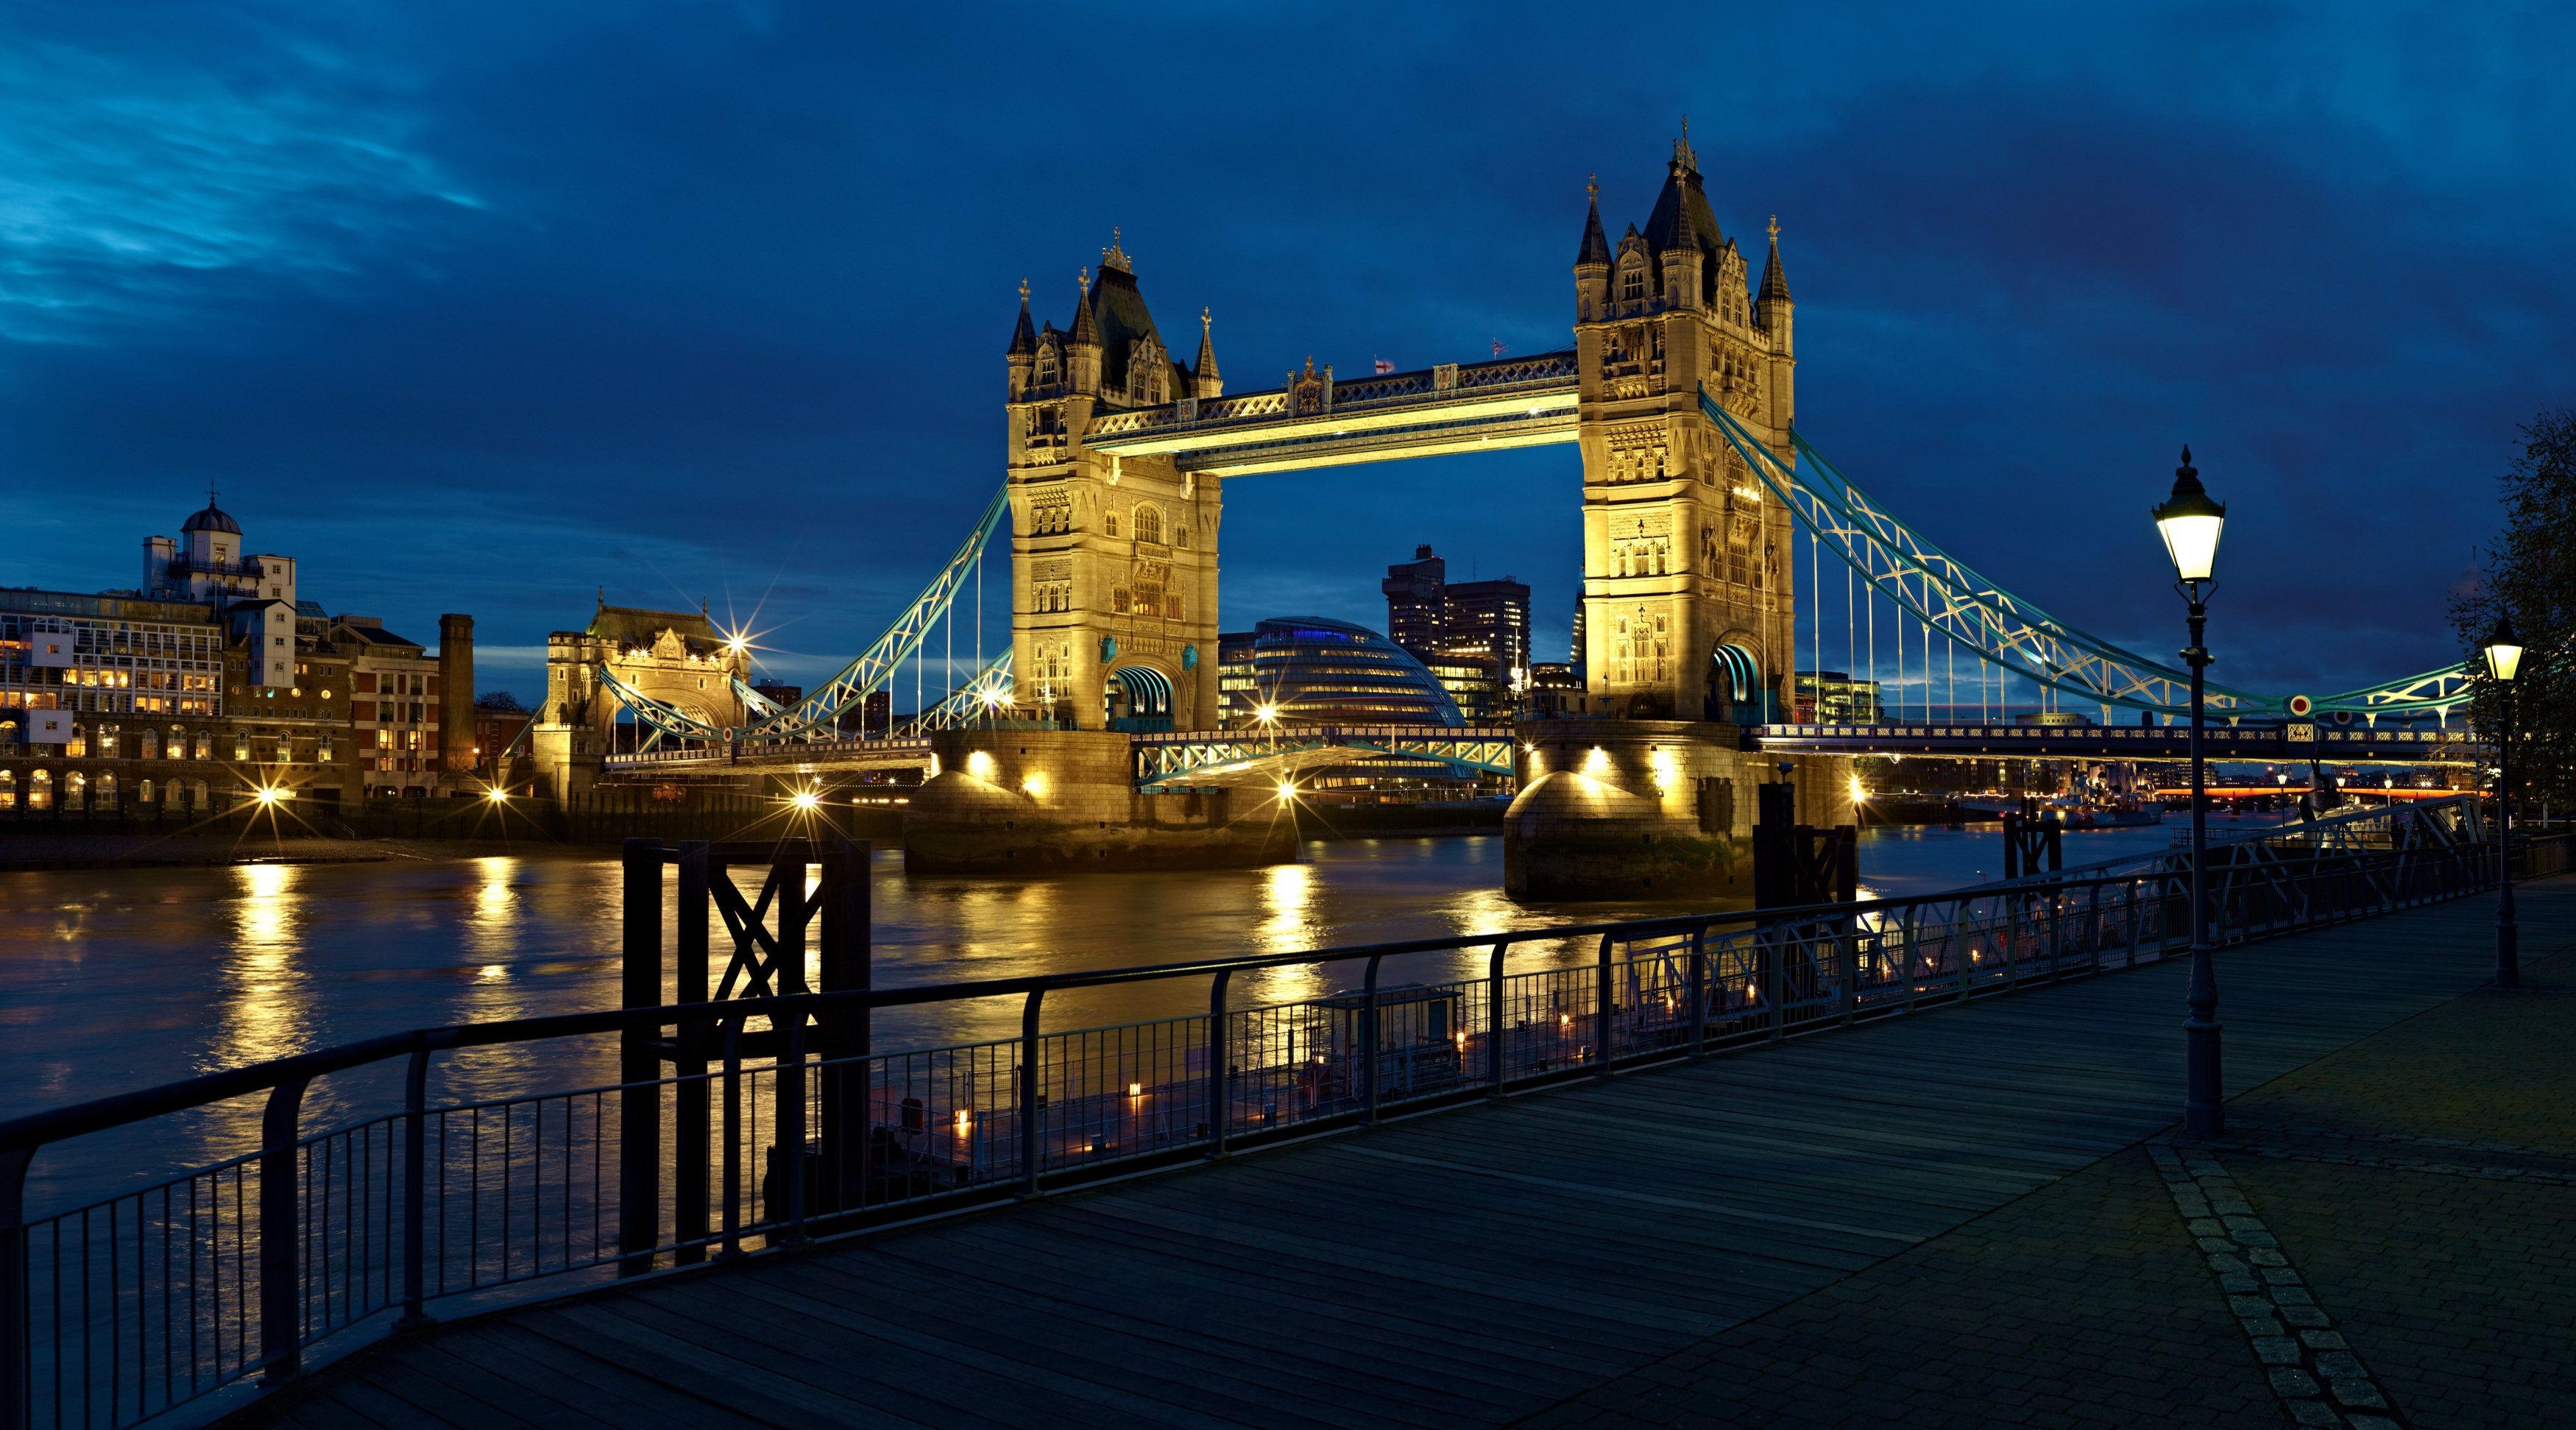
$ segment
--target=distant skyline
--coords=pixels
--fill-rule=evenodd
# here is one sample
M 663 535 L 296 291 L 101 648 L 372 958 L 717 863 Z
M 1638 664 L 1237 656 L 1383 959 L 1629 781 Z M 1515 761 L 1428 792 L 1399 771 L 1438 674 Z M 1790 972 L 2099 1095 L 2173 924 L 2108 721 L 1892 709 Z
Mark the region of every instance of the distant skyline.
M 475 615 L 483 686 L 537 694 L 546 632 L 581 625 L 601 587 L 613 603 L 760 614 L 772 677 L 809 684 L 857 652 L 951 548 L 1000 478 L 1003 354 L 1022 278 L 1059 325 L 1115 224 L 1167 336 L 1208 308 L 1229 389 L 1269 388 L 1310 355 L 1348 375 L 1564 347 L 1587 176 L 1612 233 L 1644 217 L 1684 113 L 1724 231 L 1755 253 L 1773 213 L 1797 300 L 1799 425 L 1840 467 L 1950 550 L 2055 614 L 2155 655 L 2179 644 L 2179 613 L 2148 518 L 2184 441 L 2231 516 L 2211 634 L 2227 685 L 2322 692 L 2456 660 L 2442 608 L 2498 522 L 2493 482 L 2537 409 L 2576 401 L 2574 22 L 2552 7 L 2292 6 L 1720 8 L 1634 36 L 1561 7 L 991 7 L 971 26 L 935 10 L 757 3 L 609 12 L 493 4 L 13 7 L 0 61 L 0 516 L 13 534 L 0 583 L 87 591 L 134 584 L 144 535 L 169 532 L 217 486 L 255 548 L 300 556 L 311 597 L 431 643 L 441 610 Z M 1305 614 L 1383 625 L 1383 568 L 1429 542 L 1462 571 L 1533 586 L 1535 660 L 1562 659 L 1580 565 L 1577 457 L 1564 447 L 1229 481 L 1222 538 L 1224 627 Z M 1008 638 L 1000 565 L 986 586 L 986 650 Z

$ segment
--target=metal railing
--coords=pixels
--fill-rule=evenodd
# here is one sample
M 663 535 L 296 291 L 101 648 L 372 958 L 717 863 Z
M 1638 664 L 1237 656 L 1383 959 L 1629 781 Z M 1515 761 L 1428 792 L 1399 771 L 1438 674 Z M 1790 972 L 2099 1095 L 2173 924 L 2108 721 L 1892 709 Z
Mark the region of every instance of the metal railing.
M 2187 947 L 2186 872 L 2163 859 L 2144 869 L 2067 873 L 1922 897 L 1597 924 L 1000 980 L 603 1011 L 403 1032 L 0 1123 L 0 1428 L 134 1423 L 251 1376 L 290 1377 L 307 1347 L 358 1327 L 473 1309 L 520 1294 L 703 1262 L 1148 1167 L 1648 1062 L 1735 1050 L 2162 959 Z M 2386 913 L 2494 887 L 2498 855 L 2465 805 L 2289 827 L 2211 850 L 2212 929 L 2223 944 Z M 47 1145 L 153 1119 L 194 1115 L 260 1098 L 256 1144 L 228 1160 L 84 1205 L 27 1216 L 22 1195 L 30 1159 Z M 474 1048 L 519 1047 L 563 1063 L 612 1061 L 639 1037 L 660 1042 L 678 1073 L 441 1105 L 429 1098 L 434 1063 Z M 865 1051 L 865 1019 L 876 1009 L 1017 999 L 1018 1037 L 912 1051 Z M 1205 1012 L 1104 1027 L 1048 1028 L 1049 998 L 1075 989 L 1201 981 Z M 400 1106 L 308 1135 L 299 1112 L 316 1079 L 400 1070 Z M 1238 979 L 1283 968 L 1339 972 L 1346 990 L 1291 1003 L 1237 1006 Z M 2532 843 L 2519 862 L 2536 873 L 2566 867 L 2565 840 Z M 1408 964 L 1444 975 L 1398 982 Z

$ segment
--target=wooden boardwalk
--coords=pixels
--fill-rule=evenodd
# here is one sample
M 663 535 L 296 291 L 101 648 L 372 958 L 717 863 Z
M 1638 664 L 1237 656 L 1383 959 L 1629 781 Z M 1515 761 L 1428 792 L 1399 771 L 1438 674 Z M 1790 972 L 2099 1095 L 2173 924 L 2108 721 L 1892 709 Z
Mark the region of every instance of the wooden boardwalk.
M 436 1329 L 364 1351 L 244 1410 L 244 1423 L 297 1425 L 720 1424 L 1422 1426 L 1508 1423 L 1667 1355 L 1944 1232 L 2169 1126 L 2179 1111 L 2184 961 L 2174 961 L 1691 1065 L 1647 1070 L 836 1245 L 598 1292 Z M 2473 988 L 2492 974 L 2493 900 L 2482 897 L 2229 952 L 2220 961 L 2228 1088 L 2238 1093 Z M 2576 942 L 2576 880 L 2522 891 L 2526 957 Z

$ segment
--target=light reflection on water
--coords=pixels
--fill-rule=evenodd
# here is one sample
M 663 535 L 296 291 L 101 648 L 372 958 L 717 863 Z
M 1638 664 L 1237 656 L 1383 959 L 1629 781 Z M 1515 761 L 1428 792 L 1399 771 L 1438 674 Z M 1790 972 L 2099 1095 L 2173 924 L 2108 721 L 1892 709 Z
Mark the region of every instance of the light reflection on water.
M 619 999 L 619 870 L 614 858 L 551 853 L 438 862 L 0 874 L 0 1117 L 404 1029 L 609 1007 Z M 1530 928 L 1556 923 L 1685 911 L 1682 904 L 1517 905 L 1502 894 L 1499 839 L 1374 839 L 1307 845 L 1302 863 L 1251 870 L 1146 872 L 1030 882 L 904 877 L 897 851 L 880 852 L 874 867 L 874 951 L 880 986 L 1022 975 Z M 237 1154 L 255 1143 L 259 1106 L 249 1100 L 171 1124 L 93 1138 L 39 1155 L 29 1191 L 39 1205 Z M 1864 893 L 1921 894 L 1991 876 L 2000 837 L 1988 827 L 1864 835 Z M 443 1058 L 439 1099 L 482 1098 L 614 1080 L 614 1045 L 600 1038 L 577 1050 L 490 1049 Z M 1203 1013 L 1208 985 L 1196 978 L 1049 995 L 1049 1029 Z M 1017 1036 L 1018 998 L 879 1013 L 874 1046 L 887 1051 Z M 398 1106 L 399 1069 L 320 1082 L 306 1100 L 308 1128 Z M 1236 979 L 1235 1005 L 1297 1001 L 1359 984 L 1357 963 L 1269 970 Z M 1482 976 L 1487 952 L 1476 949 L 1388 962 L 1386 984 Z M 2155 828 L 2068 836 L 2070 864 L 2165 848 L 2169 832 Z M 1588 942 L 1535 941 L 1513 966 L 1592 957 Z M 729 945 L 719 923 L 709 941 L 719 977 Z M 759 869 L 738 876 L 755 899 Z

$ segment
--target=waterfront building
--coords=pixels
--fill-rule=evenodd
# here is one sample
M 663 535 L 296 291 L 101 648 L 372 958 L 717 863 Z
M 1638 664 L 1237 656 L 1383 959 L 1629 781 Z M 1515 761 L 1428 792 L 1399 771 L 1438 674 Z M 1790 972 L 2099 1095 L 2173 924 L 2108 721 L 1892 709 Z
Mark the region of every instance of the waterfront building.
M 1806 670 L 1795 672 L 1795 719 L 1802 722 L 1858 725 L 1879 723 L 1881 716 L 1878 681 L 1854 678 L 1845 672 Z
M 1529 666 L 1530 588 L 1508 576 L 1496 581 L 1447 582 L 1445 561 L 1428 545 L 1420 545 L 1411 562 L 1391 564 L 1380 586 L 1388 605 L 1387 635 L 1426 665 L 1443 660 L 1482 662 L 1500 688 L 1508 688 L 1508 672 Z
M 256 686 L 291 686 L 297 637 L 297 564 L 293 557 L 271 554 L 251 555 L 237 521 L 218 506 L 211 491 L 208 506 L 185 519 L 178 539 L 155 535 L 145 538 L 143 580 L 137 593 L 147 598 L 207 605 L 216 611 L 244 655 L 244 680 Z
M 427 794 L 444 766 L 444 686 L 439 665 L 421 645 L 385 628 L 377 618 L 343 615 L 332 620 L 328 641 L 352 660 L 352 724 L 362 785 L 369 796 Z M 462 768 L 471 769 L 470 753 Z
M 1255 633 L 1250 631 L 1222 632 L 1219 637 L 1219 681 L 1221 724 L 1228 727 L 1252 723 L 1260 703 L 1259 687 L 1253 668 Z
M 334 634 L 380 623 L 367 618 L 326 618 L 319 604 L 299 598 L 296 558 L 251 551 L 236 520 L 211 500 L 182 523 L 180 537 L 147 537 L 141 585 L 131 590 L 89 594 L 24 589 L 0 591 L 0 809 L 96 809 L 173 803 L 194 809 L 229 804 L 260 788 L 286 789 L 307 800 L 355 798 L 366 785 L 353 696 L 371 644 Z M 470 618 L 448 615 L 441 629 L 454 635 L 439 658 L 470 691 Z M 438 784 L 436 718 L 427 712 L 413 725 L 429 734 L 407 786 L 426 793 Z
M 1449 584 L 1446 590 L 1445 629 L 1440 653 L 1446 658 L 1479 660 L 1506 682 L 1508 671 L 1526 670 L 1530 663 L 1530 588 L 1507 575 L 1501 579 Z
M 1512 694 L 1507 680 L 1495 666 L 1481 659 L 1436 654 L 1422 664 L 1450 696 L 1466 722 L 1478 724 L 1509 720 Z
M 533 717 L 514 697 L 505 692 L 497 692 L 492 695 L 477 697 L 471 709 L 472 731 L 471 757 L 476 771 L 495 778 L 505 777 L 498 767 L 499 756 L 516 742 Z
M 1267 619 L 1257 624 L 1249 645 L 1249 676 L 1252 707 L 1271 706 L 1280 724 L 1420 724 L 1456 726 L 1466 722 L 1455 699 L 1424 664 L 1385 635 L 1349 623 L 1309 617 Z
M 1444 651 L 1447 609 L 1446 598 L 1445 560 L 1436 555 L 1431 545 L 1417 545 L 1414 560 L 1389 565 L 1380 586 L 1388 608 L 1386 634 L 1417 658 L 1426 661 Z
M 1564 716 L 1580 712 L 1585 686 L 1580 670 L 1568 662 L 1541 662 L 1530 666 L 1530 681 L 1526 704 L 1528 713 L 1534 716 Z

